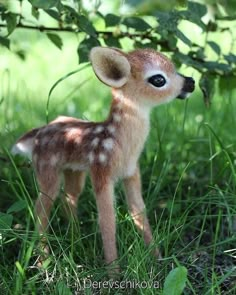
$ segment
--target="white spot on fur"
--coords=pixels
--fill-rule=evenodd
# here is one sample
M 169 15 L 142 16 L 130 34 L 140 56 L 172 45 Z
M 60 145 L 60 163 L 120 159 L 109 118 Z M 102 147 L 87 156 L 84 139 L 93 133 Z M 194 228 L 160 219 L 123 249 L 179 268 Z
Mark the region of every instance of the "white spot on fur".
M 113 120 L 118 123 L 119 122 L 121 121 L 121 116 L 119 114 L 115 113 L 113 113 L 112 117 L 113 115 Z
M 104 153 L 100 153 L 98 157 L 99 162 L 101 163 L 105 163 L 107 161 L 107 157 Z
M 114 140 L 111 138 L 106 138 L 108 139 L 104 139 L 102 143 L 102 146 L 108 151 L 112 150 L 114 144 Z
M 116 107 L 119 111 L 122 107 L 122 103 L 120 99 L 116 105 Z
M 88 158 L 91 165 L 94 161 L 94 159 L 95 157 L 93 152 L 91 152 L 88 154 Z
M 96 147 L 97 147 L 99 142 L 99 138 L 97 137 L 96 137 L 92 140 L 91 145 L 91 146 L 95 148 Z
M 67 163 L 62 167 L 65 169 L 71 169 L 73 171 L 81 171 L 86 170 L 87 166 L 85 164 L 77 163 Z
M 36 163 L 38 159 L 38 155 L 35 153 L 34 152 L 32 159 L 34 163 Z
M 128 164 L 127 166 L 126 173 L 125 177 L 130 177 L 134 175 L 136 168 L 136 161 L 132 160 L 134 161 L 131 160 Z
M 110 133 L 113 134 L 115 133 L 116 129 L 114 125 L 108 125 L 108 127 L 107 128 Z
M 78 136 L 74 139 L 75 144 L 76 144 L 80 145 L 81 143 L 81 138 L 82 137 Z
M 74 137 L 80 135 L 81 132 L 80 131 L 78 128 L 68 128 L 67 131 L 66 136 L 70 137 Z
M 100 125 L 96 127 L 93 132 L 96 133 L 94 134 L 101 133 L 104 129 L 104 127 Z
M 21 143 L 21 141 L 15 144 L 12 149 L 11 152 L 13 155 L 21 155 L 26 156 L 31 159 L 32 158 L 33 142 L 34 138 L 30 138 L 30 139 L 22 141 Z
M 56 155 L 52 155 L 50 159 L 50 163 L 53 167 L 54 166 L 58 163 L 59 157 Z
M 91 132 L 91 128 L 87 128 L 83 131 L 84 135 L 90 134 L 89 133 Z

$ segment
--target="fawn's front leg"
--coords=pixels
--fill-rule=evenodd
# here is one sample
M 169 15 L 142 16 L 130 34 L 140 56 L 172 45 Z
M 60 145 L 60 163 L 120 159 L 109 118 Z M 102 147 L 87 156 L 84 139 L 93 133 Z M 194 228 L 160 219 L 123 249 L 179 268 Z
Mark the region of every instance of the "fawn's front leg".
M 114 185 L 111 179 L 94 171 L 91 172 L 92 181 L 94 189 L 96 195 L 96 199 L 97 207 L 99 215 L 99 223 L 104 249 L 105 260 L 108 265 L 117 259 L 116 236 L 116 232 L 115 213 L 113 201 L 113 187 Z M 115 272 L 119 271 L 117 267 L 114 271 Z
M 134 175 L 125 179 L 124 180 L 124 184 L 126 195 L 127 201 L 129 208 L 130 213 L 134 221 L 134 222 L 138 229 L 143 235 L 146 246 L 150 244 L 152 240 L 152 234 L 148 219 L 146 215 L 145 209 L 145 205 L 142 196 L 142 192 L 140 174 L 139 168 L 136 168 Z M 154 254 L 157 256 L 160 256 L 159 251 L 160 250 L 156 249 Z

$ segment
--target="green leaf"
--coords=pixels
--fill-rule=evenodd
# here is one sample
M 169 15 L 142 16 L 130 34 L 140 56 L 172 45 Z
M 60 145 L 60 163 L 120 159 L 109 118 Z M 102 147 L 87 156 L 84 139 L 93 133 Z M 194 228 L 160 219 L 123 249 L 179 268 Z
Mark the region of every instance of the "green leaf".
M 23 61 L 27 60 L 26 59 L 26 55 L 27 55 L 25 50 L 21 49 L 19 49 L 15 51 L 15 54 Z
M 184 35 L 178 28 L 176 31 L 176 37 L 178 38 L 183 42 L 190 47 L 192 46 L 192 41 L 191 43 L 190 39 L 187 38 L 186 35 Z
M 188 54 L 184 54 L 180 52 L 176 52 L 174 56 L 174 60 L 175 58 L 178 64 L 185 64 L 198 70 L 201 71 L 205 68 L 204 67 L 203 63 L 198 61 L 194 59 Z
M 199 18 L 201 18 L 207 13 L 207 9 L 206 5 L 195 2 L 189 1 L 188 4 L 188 10 L 194 15 Z
M 212 61 L 207 61 L 203 63 L 204 67 L 210 71 L 212 72 L 216 72 L 222 74 L 222 73 L 225 74 L 229 73 L 231 70 L 231 66 L 227 64 L 223 63 L 216 62 Z
M 112 14 L 107 14 L 105 17 L 105 23 L 106 27 L 110 27 L 118 25 L 120 23 L 121 19 L 119 16 Z
M 62 40 L 59 36 L 55 34 L 47 33 L 47 37 L 51 40 L 54 45 L 60 49 L 62 49 L 63 44 Z
M 31 12 L 31 13 L 35 18 L 36 19 L 38 20 L 40 15 L 38 8 L 37 8 L 33 6 L 32 5 Z
M 170 272 L 167 277 L 164 284 L 163 295 L 181 295 L 185 287 L 187 278 L 187 270 L 185 267 L 181 266 L 180 266 L 170 271 Z
M 32 5 L 33 6 L 37 8 L 41 8 L 46 10 L 47 9 L 57 6 L 57 5 L 59 2 L 59 0 L 45 0 L 47 1 L 43 0 L 29 0 L 29 1 Z
M 4 37 L 0 36 L 0 44 L 3 46 L 8 47 L 6 48 L 10 49 L 10 40 Z
M 219 3 L 223 8 L 226 13 L 231 16 L 235 18 L 236 17 L 235 13 L 236 9 L 236 4 L 235 0 L 233 0 L 221 1 L 223 0 L 219 1 Z
M 68 24 L 70 25 L 74 24 L 78 25 L 78 19 L 79 15 L 75 9 L 67 5 L 63 5 L 63 9 L 61 11 L 60 9 L 60 14 L 63 15 L 63 21 L 66 23 L 64 24 Z
M 173 35 L 175 34 L 170 34 L 167 41 L 169 47 L 168 49 L 167 47 L 165 51 L 169 51 L 169 48 L 170 48 L 174 51 L 176 50 L 177 42 L 177 38 Z M 162 46 L 162 48 L 163 50 L 165 46 Z
M 154 13 L 157 11 L 170 11 L 177 6 L 186 6 L 187 4 L 187 0 L 174 0 L 162 1 L 144 0 L 146 1 L 140 0 L 133 1 L 135 0 L 131 1 L 129 1 L 129 4 L 132 5 L 137 12 L 142 14 L 143 15 L 149 15 Z
M 108 36 L 106 39 L 104 36 L 104 42 L 105 42 L 107 46 L 112 47 L 122 48 L 121 47 L 121 45 L 119 41 L 119 38 L 117 38 L 112 36 Z
M 216 43 L 212 41 L 209 41 L 207 42 L 208 44 L 213 50 L 216 54 L 220 55 L 221 51 L 221 50 L 220 46 Z
M 124 19 L 123 24 L 128 27 L 131 28 L 133 28 L 137 30 L 138 31 L 146 31 L 151 28 L 151 26 L 141 18 L 137 17 L 128 17 Z
M 88 61 L 89 53 L 92 48 L 96 46 L 99 46 L 100 44 L 98 40 L 95 38 L 91 37 L 87 39 L 85 39 L 80 43 L 77 51 L 78 53 L 79 59 L 79 63 L 83 63 Z
M 0 12 L 1 14 L 8 10 L 7 6 L 7 2 L 6 1 L 2 2 L 4 1 L 0 1 Z
M 217 18 L 217 20 L 232 21 L 236 20 L 236 15 L 232 15 L 228 16 L 217 16 L 216 20 Z
M 181 7 L 187 7 L 188 3 L 188 0 L 177 0 L 177 4 Z
M 145 43 L 135 40 L 134 45 L 134 47 L 135 49 L 140 48 L 144 48 L 142 49 L 148 48 L 152 48 L 156 50 L 157 46 L 157 44 L 153 42 L 145 42 Z
M 12 224 L 13 218 L 13 216 L 9 214 L 3 213 L 0 212 L 0 230 L 9 229 L 10 229 Z
M 189 54 L 191 57 L 197 59 L 198 61 L 202 61 L 203 62 L 206 58 L 204 48 L 200 47 L 197 47 L 199 48 L 195 51 L 190 51 Z
M 8 215 L 10 213 L 12 213 L 18 212 L 26 208 L 27 206 L 26 202 L 24 200 L 20 200 L 16 202 L 11 206 L 9 208 L 7 211 Z
M 157 33 L 161 34 L 164 38 L 167 37 L 168 39 L 168 34 L 166 33 L 170 32 L 172 35 L 173 31 L 175 34 L 177 29 L 178 24 L 182 17 L 181 13 L 178 12 L 178 11 L 172 10 L 174 11 L 166 12 L 157 11 L 155 14 L 157 17 L 158 22 L 159 24 L 157 29 Z
M 78 17 L 78 25 L 80 29 L 89 35 L 93 37 L 96 37 L 96 31 L 94 27 L 91 22 L 90 22 L 86 16 L 82 15 L 81 15 L 79 16 Z
M 19 49 L 15 51 L 15 54 L 23 61 L 27 60 L 26 59 L 26 55 L 27 55 L 25 50 L 21 49 Z
M 198 25 L 200 27 L 205 31 L 206 30 L 206 26 L 201 19 L 207 12 L 207 10 L 206 5 L 205 5 L 195 2 L 188 1 L 188 10 L 184 11 L 180 11 L 179 13 L 182 17 L 183 18 Z
M 51 9 L 45 10 L 45 12 L 50 16 L 58 21 L 62 20 L 60 18 L 60 13 L 59 15 L 58 11 Z
M 231 53 L 227 55 L 224 55 L 225 60 L 230 64 L 236 64 L 236 55 L 235 55 Z
M 7 25 L 8 34 L 10 35 L 15 29 L 17 24 L 17 15 L 13 13 L 7 13 L 5 16 L 6 21 Z
M 210 106 L 215 90 L 215 77 L 208 72 L 203 74 L 202 75 L 199 82 L 199 86 L 202 91 L 205 105 L 208 107 Z

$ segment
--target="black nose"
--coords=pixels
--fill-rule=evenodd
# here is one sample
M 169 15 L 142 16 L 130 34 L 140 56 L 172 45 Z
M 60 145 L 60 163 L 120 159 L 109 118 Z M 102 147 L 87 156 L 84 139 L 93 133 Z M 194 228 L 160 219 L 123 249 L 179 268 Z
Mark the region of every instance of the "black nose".
M 185 81 L 184 79 L 184 84 L 182 90 L 183 92 L 192 93 L 194 90 L 195 86 L 195 82 L 193 78 L 189 77 L 184 77 Z
M 195 83 L 194 79 L 190 77 L 186 77 L 180 74 L 180 75 L 184 80 L 183 86 L 180 93 L 177 97 L 177 98 L 182 99 L 184 99 L 188 97 L 190 93 L 192 93 L 194 91 L 195 87 Z

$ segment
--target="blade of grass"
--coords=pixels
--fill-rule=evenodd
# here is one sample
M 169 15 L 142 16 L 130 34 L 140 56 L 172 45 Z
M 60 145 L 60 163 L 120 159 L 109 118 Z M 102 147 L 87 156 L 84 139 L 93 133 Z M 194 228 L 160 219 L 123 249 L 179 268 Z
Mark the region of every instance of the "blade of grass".
M 48 125 L 49 119 L 49 107 L 51 96 L 51 95 L 53 91 L 59 83 L 60 83 L 69 77 L 79 72 L 80 72 L 89 66 L 90 66 L 90 63 L 89 63 L 85 65 L 80 68 L 70 72 L 55 82 L 49 91 L 48 97 L 46 105 L 46 122 Z
M 167 230 L 167 242 L 165 250 L 166 251 L 165 255 L 166 257 L 168 253 L 169 237 L 171 236 L 170 232 L 171 226 L 172 217 L 173 215 L 174 205 L 178 190 L 182 181 L 184 174 L 188 168 L 190 164 L 190 161 L 185 167 L 182 172 L 178 181 L 174 194 L 171 204 L 170 212 L 169 216 L 169 220 Z

